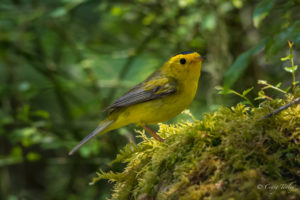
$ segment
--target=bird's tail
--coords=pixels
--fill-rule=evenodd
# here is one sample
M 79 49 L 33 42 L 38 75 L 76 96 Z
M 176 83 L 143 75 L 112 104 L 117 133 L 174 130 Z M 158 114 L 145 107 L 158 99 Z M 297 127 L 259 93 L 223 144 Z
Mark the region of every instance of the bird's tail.
M 103 131 L 107 128 L 113 123 L 114 123 L 114 120 L 107 120 L 109 121 L 105 121 L 98 126 L 98 127 L 87 136 L 69 152 L 69 155 L 71 155 L 76 151 L 83 145 L 88 142 L 88 141 L 94 137 L 99 133 Z

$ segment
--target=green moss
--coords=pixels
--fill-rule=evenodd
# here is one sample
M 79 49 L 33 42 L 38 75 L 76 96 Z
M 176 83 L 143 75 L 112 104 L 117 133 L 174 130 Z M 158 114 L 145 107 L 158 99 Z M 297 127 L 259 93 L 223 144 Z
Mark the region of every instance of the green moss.
M 112 199 L 132 199 L 145 200 L 149 199 L 172 200 L 184 199 L 188 200 L 199 199 L 300 199 L 300 150 L 299 146 L 300 138 L 300 104 L 295 105 L 270 118 L 259 120 L 271 111 L 291 101 L 295 97 L 288 95 L 286 99 L 278 99 L 263 102 L 258 108 L 251 108 L 241 104 L 228 108 L 224 107 L 213 113 L 204 115 L 203 120 L 171 125 L 160 124 L 159 135 L 167 139 L 163 144 L 151 138 L 147 138 L 142 131 L 141 136 L 144 140 L 136 146 L 129 143 L 117 157 L 116 161 L 128 163 L 126 169 L 120 173 L 99 173 L 97 178 L 93 180 L 95 182 L 100 179 L 108 179 L 116 182 Z

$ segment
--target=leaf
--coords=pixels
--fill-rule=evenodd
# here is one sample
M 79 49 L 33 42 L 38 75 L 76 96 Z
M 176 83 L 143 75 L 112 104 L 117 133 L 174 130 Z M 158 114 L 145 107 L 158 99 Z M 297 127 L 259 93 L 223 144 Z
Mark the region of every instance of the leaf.
M 287 88 L 283 90 L 287 92 L 291 89 L 291 88 L 292 87 L 287 87 Z
M 266 85 L 267 83 L 267 81 L 263 80 L 258 80 L 258 84 Z
M 243 72 L 247 67 L 251 57 L 255 54 L 262 50 L 265 46 L 268 40 L 268 38 L 265 38 L 256 46 L 249 50 L 241 54 L 230 67 L 225 74 L 224 81 L 224 87 L 227 88 L 231 88 L 231 87 L 237 80 L 241 75 Z
M 285 67 L 284 66 L 284 70 L 291 73 L 295 72 L 297 70 L 298 66 L 296 65 L 297 66 Z
M 218 94 L 224 94 L 224 95 L 233 93 L 233 91 L 227 88 L 226 89 L 220 86 L 216 86 L 215 89 L 218 90 Z
M 275 1 L 276 0 L 264 0 L 260 2 L 255 9 L 253 15 L 253 22 L 255 27 L 258 28 L 261 23 L 269 14 L 274 5 Z
M 291 67 L 284 67 L 284 70 L 288 72 L 293 73 L 293 69 L 292 71 Z
M 298 68 L 298 65 L 294 65 L 293 68 L 295 72 Z
M 293 54 L 292 56 L 291 54 L 283 58 L 281 58 L 281 61 L 285 61 L 289 59 L 293 58 Z
M 260 97 L 264 97 L 265 96 L 265 92 L 262 90 L 261 89 L 258 93 L 258 94 Z
M 260 97 L 257 97 L 253 100 L 256 100 L 254 101 L 261 100 L 267 99 L 263 96 L 258 96 Z
M 278 88 L 280 87 L 282 83 L 280 82 L 276 85 L 274 86 Z
M 248 89 L 243 91 L 242 95 L 245 96 L 251 91 L 255 88 L 253 87 L 252 87 Z
M 290 50 L 293 46 L 294 42 L 292 42 L 289 40 L 288 39 L 288 43 Z

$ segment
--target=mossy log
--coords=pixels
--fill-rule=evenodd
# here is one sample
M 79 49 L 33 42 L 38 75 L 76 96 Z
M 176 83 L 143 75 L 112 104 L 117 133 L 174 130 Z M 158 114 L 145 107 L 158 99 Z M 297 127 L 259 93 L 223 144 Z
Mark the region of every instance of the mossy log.
M 278 99 L 262 102 L 258 108 L 252 108 L 239 104 L 230 108 L 224 107 L 213 113 L 204 115 L 201 121 L 195 120 L 173 125 L 160 124 L 159 135 L 166 138 L 165 142 L 159 142 L 151 138 L 147 138 L 142 131 L 143 141 L 137 145 L 130 143 L 120 152 L 115 161 L 128 163 L 125 169 L 122 173 L 110 172 L 106 173 L 100 172 L 93 182 L 102 179 L 108 179 L 115 182 L 112 199 L 125 200 L 129 199 L 146 200 L 156 199 L 163 200 L 235 199 L 300 199 L 300 150 L 299 146 L 300 138 L 300 104 L 296 104 L 269 118 L 260 120 L 273 110 L 292 101 L 294 97 L 290 95 L 285 99 Z

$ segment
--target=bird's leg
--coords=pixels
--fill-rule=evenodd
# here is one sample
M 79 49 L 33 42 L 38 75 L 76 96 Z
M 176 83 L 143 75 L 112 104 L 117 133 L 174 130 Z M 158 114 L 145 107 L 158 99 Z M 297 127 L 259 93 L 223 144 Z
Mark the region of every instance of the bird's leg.
M 145 125 L 141 125 L 141 127 L 149 133 L 152 137 L 161 142 L 165 142 L 163 141 L 165 140 L 158 135 L 152 130 L 148 127 Z

